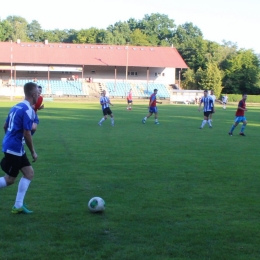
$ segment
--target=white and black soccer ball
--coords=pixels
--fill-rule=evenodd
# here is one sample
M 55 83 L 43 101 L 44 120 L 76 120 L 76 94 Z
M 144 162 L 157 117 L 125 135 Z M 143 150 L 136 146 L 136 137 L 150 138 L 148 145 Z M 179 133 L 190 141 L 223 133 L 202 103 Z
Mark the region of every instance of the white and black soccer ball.
M 98 197 L 94 197 L 90 199 L 88 203 L 88 207 L 91 212 L 103 212 L 105 209 L 105 202 L 102 198 Z

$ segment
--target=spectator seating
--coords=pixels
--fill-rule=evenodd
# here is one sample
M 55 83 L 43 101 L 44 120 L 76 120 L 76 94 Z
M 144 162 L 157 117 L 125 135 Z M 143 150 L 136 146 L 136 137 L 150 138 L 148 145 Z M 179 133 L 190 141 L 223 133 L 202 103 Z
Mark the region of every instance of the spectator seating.
M 42 94 L 45 95 L 47 94 L 52 95 L 69 95 L 73 96 L 84 95 L 83 91 L 82 90 L 82 83 L 78 81 L 70 81 L 50 80 L 38 80 L 36 83 L 39 85 L 41 85 L 43 89 Z M 18 86 L 22 86 L 26 83 L 30 81 L 27 80 L 16 80 L 15 85 Z

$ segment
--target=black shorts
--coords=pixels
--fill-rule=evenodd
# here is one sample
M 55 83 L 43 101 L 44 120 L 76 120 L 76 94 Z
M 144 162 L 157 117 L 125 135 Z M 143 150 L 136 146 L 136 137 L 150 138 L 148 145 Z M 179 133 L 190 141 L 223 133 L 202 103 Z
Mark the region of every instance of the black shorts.
M 213 114 L 214 113 L 213 109 L 211 112 L 210 110 L 210 114 Z
M 132 103 L 132 100 L 127 99 L 127 103 L 129 104 Z
M 1 161 L 1 167 L 4 172 L 8 175 L 12 177 L 17 177 L 21 168 L 28 166 L 32 166 L 31 165 L 26 155 L 26 153 L 21 156 L 18 156 L 7 153 L 5 153 L 5 155 L 3 159 Z
M 112 113 L 111 109 L 108 107 L 104 109 L 103 108 L 103 113 L 104 117 L 106 115 L 111 115 Z
M 204 111 L 204 116 L 206 117 L 210 117 L 208 116 L 210 115 L 212 111 L 206 111 L 205 113 Z

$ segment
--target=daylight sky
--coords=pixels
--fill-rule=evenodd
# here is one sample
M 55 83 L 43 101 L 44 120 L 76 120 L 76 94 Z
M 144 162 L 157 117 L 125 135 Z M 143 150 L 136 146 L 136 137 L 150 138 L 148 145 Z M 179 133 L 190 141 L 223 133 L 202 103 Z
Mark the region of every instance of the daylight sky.
M 29 24 L 33 20 L 37 20 L 41 25 L 42 29 L 74 29 L 78 30 L 93 27 L 105 29 L 119 21 L 126 21 L 130 18 L 141 19 L 147 14 L 158 13 L 163 14 L 174 20 L 176 25 L 180 25 L 189 22 L 201 29 L 205 39 L 221 43 L 223 40 L 232 42 L 237 44 L 238 48 L 253 49 L 256 53 L 260 53 L 260 35 L 259 31 L 260 21 L 260 0 L 184 0 L 180 1 L 174 0 L 84 0 L 71 1 L 47 0 L 42 1 L 24 0 L 15 0 L 11 1 L 2 1 L 0 8 L 0 19 L 5 19 L 10 15 L 20 16 L 26 19 Z

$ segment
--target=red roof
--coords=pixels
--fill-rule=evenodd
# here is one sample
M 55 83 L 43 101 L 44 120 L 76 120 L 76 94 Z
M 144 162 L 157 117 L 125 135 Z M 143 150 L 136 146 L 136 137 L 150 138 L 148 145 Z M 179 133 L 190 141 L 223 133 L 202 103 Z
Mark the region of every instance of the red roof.
M 107 45 L 85 44 L 47 43 L 49 44 L 29 42 L 23 43 L 0 42 L 0 63 L 6 63 L 10 64 L 12 55 L 12 64 L 43 65 L 88 65 L 111 66 L 127 66 L 146 67 L 159 67 L 182 68 L 188 68 L 188 67 L 176 49 L 171 47 L 152 47 Z

